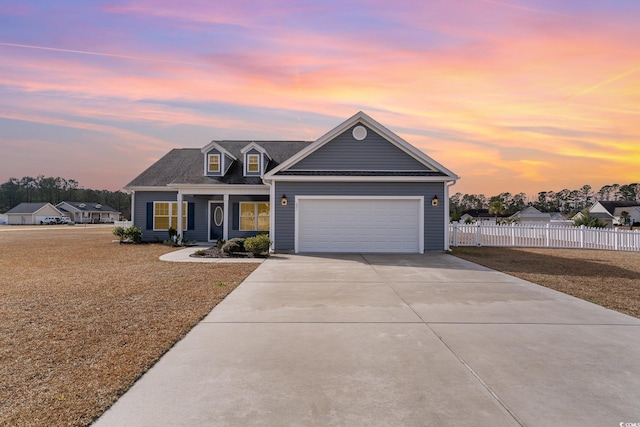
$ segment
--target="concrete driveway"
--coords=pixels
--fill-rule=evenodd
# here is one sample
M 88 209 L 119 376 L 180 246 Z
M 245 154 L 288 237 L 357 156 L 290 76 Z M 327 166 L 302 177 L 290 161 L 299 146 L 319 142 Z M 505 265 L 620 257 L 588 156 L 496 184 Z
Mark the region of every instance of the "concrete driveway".
M 248 426 L 426 426 L 618 426 L 622 423 L 640 423 L 640 324 L 639 320 L 445 254 L 407 255 L 272 256 L 134 385 L 95 425 L 100 426 Z

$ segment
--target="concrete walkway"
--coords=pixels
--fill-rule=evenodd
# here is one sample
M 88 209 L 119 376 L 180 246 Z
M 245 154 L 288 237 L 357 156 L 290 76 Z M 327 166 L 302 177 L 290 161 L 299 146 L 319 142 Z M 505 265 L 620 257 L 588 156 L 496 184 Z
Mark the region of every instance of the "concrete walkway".
M 640 423 L 640 320 L 624 315 L 445 254 L 408 255 L 272 256 L 169 352 L 96 422 L 95 426 L 426 426 L 617 426 L 621 423 Z

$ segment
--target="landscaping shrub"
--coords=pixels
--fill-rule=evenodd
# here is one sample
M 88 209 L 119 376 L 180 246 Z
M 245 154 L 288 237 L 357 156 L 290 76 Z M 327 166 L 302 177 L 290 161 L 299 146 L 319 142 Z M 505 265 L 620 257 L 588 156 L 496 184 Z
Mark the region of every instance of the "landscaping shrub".
M 268 234 L 263 234 L 253 237 L 246 238 L 244 242 L 244 246 L 246 250 L 252 252 L 254 256 L 258 256 L 268 251 L 271 244 L 272 243 L 269 238 Z
M 122 241 L 127 241 L 135 243 L 140 243 L 142 240 L 142 230 L 139 228 L 135 226 L 131 226 L 124 230 L 124 240 Z
M 125 230 L 124 227 L 119 226 L 115 226 L 112 232 L 113 234 L 114 235 L 119 238 L 120 242 L 123 242 L 125 234 Z
M 233 238 L 222 245 L 222 251 L 230 255 L 239 252 L 244 252 L 245 250 L 244 246 L 245 238 Z

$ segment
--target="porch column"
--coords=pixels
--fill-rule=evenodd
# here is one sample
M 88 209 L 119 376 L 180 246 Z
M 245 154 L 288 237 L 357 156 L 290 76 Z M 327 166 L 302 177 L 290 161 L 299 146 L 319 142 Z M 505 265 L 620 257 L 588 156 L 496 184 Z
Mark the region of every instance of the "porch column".
M 223 197 L 223 209 L 224 213 L 223 226 L 223 240 L 227 241 L 229 238 L 228 230 L 229 230 L 228 224 L 231 217 L 231 215 L 229 215 L 230 210 L 229 209 L 229 194 L 224 194 Z
M 272 242 L 269 249 L 270 254 L 275 252 L 275 233 L 276 205 L 277 201 L 276 196 L 275 181 L 271 181 L 270 186 L 270 221 L 269 238 Z
M 135 225 L 134 215 L 135 211 L 135 190 L 132 190 L 131 195 L 131 203 L 130 205 L 131 215 L 130 219 L 132 223 L 132 225 Z
M 183 239 L 184 238 L 183 221 L 182 223 L 183 211 L 183 196 L 182 192 L 178 189 L 177 196 L 177 221 L 178 223 L 176 228 L 178 236 Z

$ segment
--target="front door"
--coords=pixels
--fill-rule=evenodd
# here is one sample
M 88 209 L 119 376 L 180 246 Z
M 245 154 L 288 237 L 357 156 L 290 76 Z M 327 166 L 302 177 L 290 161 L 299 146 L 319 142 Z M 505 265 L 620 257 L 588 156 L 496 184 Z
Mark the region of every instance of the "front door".
M 209 240 L 213 241 L 216 240 L 222 240 L 223 238 L 224 211 L 224 203 L 210 203 L 210 233 Z

